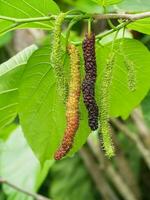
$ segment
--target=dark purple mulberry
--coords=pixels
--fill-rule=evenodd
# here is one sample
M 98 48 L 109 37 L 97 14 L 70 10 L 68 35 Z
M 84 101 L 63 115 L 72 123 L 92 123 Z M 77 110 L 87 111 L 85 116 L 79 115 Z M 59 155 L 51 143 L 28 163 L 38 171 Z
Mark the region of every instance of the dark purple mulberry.
M 97 70 L 95 52 L 95 36 L 94 34 L 88 35 L 87 33 L 85 39 L 83 42 L 83 51 L 85 66 L 85 70 L 86 74 L 82 84 L 82 89 L 84 101 L 86 107 L 88 111 L 88 119 L 90 128 L 94 131 L 95 130 L 98 128 L 98 118 L 99 112 L 98 107 L 96 103 L 95 96 L 95 86 Z

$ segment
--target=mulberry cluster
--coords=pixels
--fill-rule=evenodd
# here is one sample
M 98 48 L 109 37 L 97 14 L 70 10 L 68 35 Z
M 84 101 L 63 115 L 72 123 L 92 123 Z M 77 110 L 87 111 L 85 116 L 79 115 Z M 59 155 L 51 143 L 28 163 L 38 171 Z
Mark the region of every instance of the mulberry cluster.
M 77 131 L 79 124 L 79 101 L 81 88 L 80 87 L 81 83 L 80 82 L 80 67 L 79 54 L 77 49 L 74 45 L 70 45 L 68 48 L 69 53 L 70 57 L 71 73 L 70 77 L 69 92 L 67 100 L 66 109 L 67 109 L 66 114 L 67 126 L 65 131 L 63 140 L 61 145 L 55 154 L 55 160 L 59 160 L 67 154 L 67 153 L 72 147 L 75 135 Z
M 84 101 L 86 107 L 88 111 L 88 119 L 90 128 L 94 131 L 95 130 L 98 128 L 98 118 L 99 112 L 98 107 L 96 103 L 95 96 L 95 86 L 97 71 L 95 52 L 95 35 L 91 33 L 91 35 L 86 34 L 86 37 L 84 41 L 83 42 L 83 52 L 85 64 L 85 70 L 86 74 L 82 84 L 82 89 Z
M 64 20 L 66 14 L 64 13 L 60 13 L 57 17 L 55 23 L 55 25 L 53 33 L 53 40 L 51 56 L 51 63 L 55 74 L 57 87 L 59 94 L 65 103 L 67 90 L 66 85 L 67 85 L 66 82 L 64 75 L 63 67 L 62 56 L 63 56 L 62 53 L 63 52 L 61 46 L 61 34 L 62 30 L 61 27 Z

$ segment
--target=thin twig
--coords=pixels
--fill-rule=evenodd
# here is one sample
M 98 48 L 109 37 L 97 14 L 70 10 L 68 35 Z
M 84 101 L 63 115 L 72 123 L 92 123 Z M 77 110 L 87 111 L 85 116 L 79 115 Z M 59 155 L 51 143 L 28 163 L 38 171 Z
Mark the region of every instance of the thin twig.
M 51 200 L 48 198 L 38 194 L 32 193 L 21 188 L 15 185 L 4 179 L 0 177 L 0 182 L 1 184 L 5 184 L 18 191 L 25 194 L 26 195 L 32 197 L 36 200 Z

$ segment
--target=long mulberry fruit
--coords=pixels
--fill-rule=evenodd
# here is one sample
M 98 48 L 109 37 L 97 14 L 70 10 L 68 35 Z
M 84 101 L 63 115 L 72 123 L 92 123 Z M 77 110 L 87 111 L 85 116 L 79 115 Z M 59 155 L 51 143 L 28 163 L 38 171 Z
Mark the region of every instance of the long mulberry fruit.
M 83 51 L 85 66 L 85 73 L 86 71 L 85 77 L 82 84 L 82 89 L 84 101 L 86 107 L 88 111 L 88 119 L 90 128 L 94 131 L 95 130 L 98 128 L 98 118 L 99 112 L 98 107 L 96 103 L 95 96 L 95 86 L 97 71 L 96 59 L 95 54 L 95 35 L 91 33 L 90 35 L 88 34 L 87 33 L 85 39 L 83 42 Z
M 100 124 L 101 124 L 100 128 L 100 132 L 102 133 L 104 149 L 108 157 L 112 157 L 114 154 L 114 148 L 113 146 L 111 137 L 110 132 L 109 118 L 109 114 L 110 96 L 110 87 L 112 80 L 113 67 L 114 65 L 115 59 L 115 55 L 113 52 L 110 57 L 108 59 L 106 65 L 104 69 L 104 73 L 102 81 L 101 90 L 101 96 L 100 107 L 101 111 L 100 116 Z
M 53 32 L 53 40 L 51 56 L 51 63 L 55 74 L 57 87 L 59 95 L 60 95 L 64 102 L 65 102 L 67 94 L 67 86 L 64 74 L 62 58 L 62 51 L 63 53 L 61 46 L 61 31 L 62 31 L 61 27 L 64 20 L 66 14 L 64 13 L 60 13 L 57 17 L 55 23 L 54 31 Z
M 79 54 L 77 49 L 74 45 L 70 45 L 68 48 L 69 53 L 70 57 L 71 71 L 69 88 L 69 92 L 67 100 L 66 108 L 67 110 L 66 112 L 67 126 L 65 131 L 63 140 L 61 145 L 55 154 L 55 156 L 54 156 L 56 160 L 59 160 L 67 154 L 67 153 L 72 147 L 75 135 L 77 131 L 79 124 L 79 101 L 81 88 L 80 77 L 80 63 Z

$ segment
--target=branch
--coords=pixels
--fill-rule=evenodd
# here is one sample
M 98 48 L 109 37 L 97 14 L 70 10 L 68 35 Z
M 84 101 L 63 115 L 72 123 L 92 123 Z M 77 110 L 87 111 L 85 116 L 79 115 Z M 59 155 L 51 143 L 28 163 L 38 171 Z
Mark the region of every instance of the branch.
M 45 197 L 38 194 L 32 193 L 21 188 L 15 185 L 4 179 L 0 177 L 0 182 L 1 184 L 5 184 L 16 190 L 29 196 L 34 198 L 36 200 L 50 200 L 50 199 Z
M 101 160 L 102 162 L 101 155 L 102 157 L 100 150 L 99 145 L 97 142 L 97 147 L 94 143 L 92 139 L 90 139 L 89 138 L 88 143 L 92 151 L 95 155 L 98 161 L 99 161 L 100 167 L 101 172 L 107 175 L 110 180 L 123 198 L 126 200 L 135 200 L 137 199 L 134 194 L 132 190 L 131 189 L 122 178 L 118 172 L 113 167 L 110 161 L 103 158 L 103 162 L 104 168 L 101 168 Z M 99 150 L 99 155 L 98 153 Z
M 99 169 L 99 165 L 96 162 L 93 155 L 92 154 L 87 148 L 83 147 L 80 151 L 80 154 L 84 162 L 84 163 L 92 178 L 95 183 L 98 190 L 102 196 L 104 200 L 118 200 L 118 198 L 105 179 L 105 176 L 104 178 L 103 173 L 101 173 Z
M 96 19 L 124 19 L 134 21 L 141 19 L 150 17 L 150 12 L 143 12 L 145 13 L 133 14 L 118 14 L 112 13 L 96 15 L 93 17 Z
M 116 119 L 111 119 L 112 124 L 114 125 L 121 131 L 130 139 L 131 139 L 132 143 L 133 141 L 137 147 L 137 148 L 143 157 L 145 161 L 146 162 L 148 167 L 150 168 L 150 152 L 144 147 L 143 143 L 142 143 L 137 135 L 128 129 L 128 127 L 123 124 L 123 123 Z
M 124 19 L 134 21 L 141 19 L 150 17 L 150 12 L 143 12 L 145 13 L 131 14 L 119 14 L 115 13 L 101 14 L 94 14 L 93 17 L 95 19 Z M 9 21 L 17 23 L 21 23 L 36 22 L 44 21 L 55 20 L 57 16 L 58 15 L 52 15 L 50 16 L 41 17 L 31 18 L 16 18 L 4 16 L 0 16 L 0 19 Z M 91 18 L 91 14 L 77 15 L 77 14 L 75 15 L 68 15 L 64 18 L 67 20 L 70 20 L 78 16 L 82 16 L 82 19 L 86 19 Z
M 105 14 L 95 14 L 93 15 L 93 19 L 123 19 L 127 20 L 126 22 L 122 23 L 113 29 L 109 31 L 102 34 L 97 35 L 96 39 L 98 40 L 114 32 L 123 28 L 129 24 L 130 23 L 139 19 L 147 18 L 150 17 L 150 12 L 143 12 L 145 13 L 133 14 L 117 14 L 113 13 Z M 1 34 L 2 34 L 17 27 L 18 26 L 25 23 L 36 22 L 38 22 L 54 20 L 56 19 L 57 15 L 52 15 L 50 16 L 41 17 L 33 18 L 16 18 L 5 16 L 0 16 L 0 19 L 3 20 L 12 22 L 15 24 L 12 24 L 1 32 L 0 33 Z M 76 17 L 80 17 L 82 21 L 84 19 L 88 19 L 92 17 L 92 15 L 90 14 L 80 14 L 76 15 L 78 14 L 74 15 L 68 15 L 64 18 L 67 20 L 70 20 Z M 73 43 L 76 45 L 81 45 L 82 42 L 80 41 L 81 42 Z
M 23 23 L 36 22 L 40 22 L 44 21 L 47 22 L 45 21 L 55 20 L 57 17 L 57 15 L 53 15 L 49 16 L 42 17 L 26 18 L 16 18 L 4 16 L 0 16 L 0 19 L 13 22 L 18 23 Z M 81 16 L 83 16 L 81 15 L 68 15 L 64 18 L 67 20 L 70 20 L 74 18 L 74 17 Z M 88 19 L 89 17 L 89 15 L 83 15 L 84 16 L 81 18 L 85 19 Z

